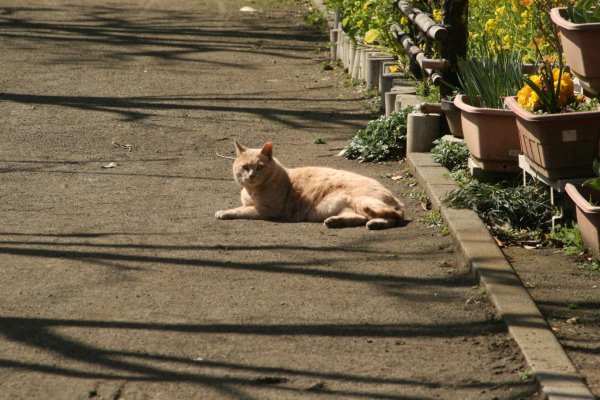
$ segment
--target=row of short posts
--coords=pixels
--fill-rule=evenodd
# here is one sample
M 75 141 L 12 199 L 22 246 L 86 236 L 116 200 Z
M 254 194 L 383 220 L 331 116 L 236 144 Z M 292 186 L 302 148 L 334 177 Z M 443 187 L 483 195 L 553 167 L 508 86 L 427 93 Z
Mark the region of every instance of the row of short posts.
M 344 68 L 351 77 L 363 81 L 368 91 L 378 87 L 381 103 L 385 110 L 386 115 L 399 110 L 403 107 L 402 94 L 407 92 L 407 86 L 398 85 L 397 80 L 406 76 L 404 72 L 391 72 L 388 66 L 397 65 L 398 59 L 394 56 L 369 46 L 358 44 L 361 40 L 352 40 L 342 29 L 339 23 L 336 28 L 330 30 L 331 60 L 339 60 Z M 413 113 L 408 116 L 407 127 L 407 152 L 425 152 L 430 150 L 434 141 L 441 136 L 441 117 L 438 110 L 430 109 L 420 113 Z
M 398 92 L 394 86 L 394 79 L 400 78 L 405 75 L 403 72 L 397 73 L 390 72 L 388 66 L 396 65 L 397 61 L 396 57 L 370 46 L 359 44 L 360 40 L 353 40 L 339 27 L 330 31 L 331 49 L 331 60 L 339 60 L 344 68 L 353 79 L 358 79 L 364 82 L 367 90 L 371 90 L 377 87 L 379 91 L 381 103 L 384 108 L 387 116 L 393 111 L 397 110 L 400 105 L 395 103 L 395 96 Z

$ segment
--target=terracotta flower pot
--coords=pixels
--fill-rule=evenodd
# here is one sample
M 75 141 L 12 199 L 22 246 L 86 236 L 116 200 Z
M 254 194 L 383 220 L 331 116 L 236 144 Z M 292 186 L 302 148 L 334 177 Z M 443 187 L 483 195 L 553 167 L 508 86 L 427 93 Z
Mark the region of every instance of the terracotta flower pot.
M 454 104 L 461 110 L 461 122 L 464 140 L 473 160 L 477 163 L 482 170 L 497 172 L 514 172 L 519 171 L 518 162 L 520 151 L 519 139 L 515 116 L 512 111 L 499 109 L 483 108 L 474 107 L 470 105 L 466 96 L 462 95 L 457 95 L 454 100 Z
M 600 94 L 600 52 L 597 47 L 600 42 L 600 23 L 590 23 L 576 24 L 569 21 L 566 7 L 553 8 L 550 13 L 552 21 L 559 27 L 561 41 L 567 63 L 574 74 L 578 77 L 583 88 L 594 95 Z
M 600 111 L 586 112 L 574 112 L 554 114 L 533 114 L 521 107 L 517 102 L 515 97 L 507 97 L 504 102 L 513 111 L 516 116 L 521 149 L 531 167 L 543 176 L 549 179 L 574 178 L 593 177 L 593 162 L 599 154 L 600 126 Z
M 565 185 L 565 190 L 576 206 L 576 214 L 577 222 L 581 235 L 583 241 L 587 248 L 594 254 L 596 258 L 600 258 L 600 206 L 592 205 L 587 199 L 591 198 L 595 201 L 600 200 L 600 194 L 596 191 L 582 187 L 578 188 L 569 183 Z

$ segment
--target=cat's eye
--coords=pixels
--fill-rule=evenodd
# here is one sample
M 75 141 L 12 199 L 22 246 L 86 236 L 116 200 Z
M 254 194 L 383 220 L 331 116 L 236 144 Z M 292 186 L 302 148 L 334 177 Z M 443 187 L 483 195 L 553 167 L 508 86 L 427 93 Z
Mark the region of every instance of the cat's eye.
M 246 171 L 249 171 L 250 168 L 249 165 L 246 164 L 242 166 L 242 169 Z
M 263 167 L 263 165 L 259 164 L 258 164 L 256 168 L 257 171 L 260 171 Z

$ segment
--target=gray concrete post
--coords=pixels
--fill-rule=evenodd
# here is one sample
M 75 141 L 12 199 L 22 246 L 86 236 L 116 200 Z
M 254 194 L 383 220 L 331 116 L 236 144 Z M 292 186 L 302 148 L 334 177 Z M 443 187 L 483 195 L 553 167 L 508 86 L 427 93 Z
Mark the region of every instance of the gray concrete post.
M 433 142 L 441 136 L 441 118 L 440 114 L 412 113 L 408 115 L 407 124 L 407 153 L 420 152 L 428 152 L 433 146 Z
M 354 54 L 355 54 L 352 67 L 351 75 L 353 79 L 358 79 L 359 77 L 360 70 L 361 66 L 360 66 L 362 58 L 362 55 L 363 49 L 359 47 L 355 47 L 355 51 Z
M 336 29 L 331 29 L 330 32 L 330 59 L 332 62 L 336 60 L 337 55 L 338 39 L 338 32 L 340 32 Z
M 384 105 L 385 115 L 388 116 L 394 111 L 396 96 L 397 98 L 397 92 L 396 92 L 392 90 L 385 93 L 385 101 Z

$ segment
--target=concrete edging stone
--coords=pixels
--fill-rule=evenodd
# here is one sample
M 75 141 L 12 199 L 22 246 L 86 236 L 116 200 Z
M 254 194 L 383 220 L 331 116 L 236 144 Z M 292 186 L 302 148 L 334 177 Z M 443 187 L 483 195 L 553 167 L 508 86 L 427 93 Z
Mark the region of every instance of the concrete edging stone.
M 528 364 L 539 383 L 545 398 L 552 400 L 564 400 L 569 399 L 594 400 L 595 398 L 574 366 L 526 289 L 483 223 L 473 210 L 455 209 L 444 206 L 442 202 L 448 192 L 456 187 L 449 177 L 449 171 L 433 161 L 432 156 L 428 153 L 410 153 L 405 157 L 420 186 L 424 188 L 429 196 L 433 207 L 440 209 L 441 214 L 461 252 L 490 296 L 500 316 L 507 325 L 509 332 L 520 348 Z

